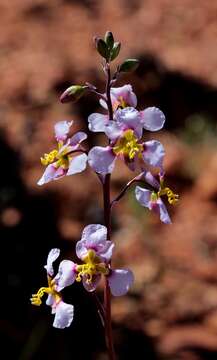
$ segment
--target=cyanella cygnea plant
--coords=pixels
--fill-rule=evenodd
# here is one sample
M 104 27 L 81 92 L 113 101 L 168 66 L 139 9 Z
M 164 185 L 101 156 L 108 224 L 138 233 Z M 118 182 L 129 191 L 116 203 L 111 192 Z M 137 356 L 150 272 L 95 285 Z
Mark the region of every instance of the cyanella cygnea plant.
M 111 239 L 111 212 L 113 207 L 125 194 L 128 189 L 136 183 L 141 183 L 135 189 L 135 197 L 141 205 L 157 213 L 163 223 L 170 224 L 171 220 L 163 201 L 164 196 L 172 206 L 178 201 L 178 197 L 165 183 L 165 172 L 163 164 L 165 153 L 163 145 L 157 140 L 143 141 L 144 131 L 157 131 L 163 128 L 165 121 L 165 116 L 161 110 L 155 107 L 149 107 L 141 111 L 137 109 L 137 98 L 130 84 L 119 87 L 114 86 L 120 75 L 135 70 L 139 64 L 138 59 L 127 59 L 117 67 L 112 75 L 110 65 L 118 56 L 121 46 L 120 42 L 115 42 L 112 33 L 108 31 L 103 39 L 99 37 L 95 38 L 96 49 L 103 61 L 103 70 L 106 78 L 104 91 L 100 91 L 92 84 L 88 83 L 70 86 L 60 97 L 62 103 L 78 101 L 87 92 L 92 92 L 97 96 L 104 113 L 93 113 L 86 119 L 90 131 L 103 133 L 107 139 L 107 147 L 95 146 L 89 150 L 82 144 L 87 138 L 86 132 L 81 131 L 69 136 L 73 121 L 60 120 L 54 128 L 57 147 L 41 157 L 41 164 L 47 167 L 37 185 L 43 185 L 51 181 L 82 172 L 84 172 L 88 164 L 101 183 L 104 203 L 104 224 L 90 224 L 85 227 L 79 240 L 76 245 L 76 254 L 78 258 L 78 263 L 68 260 L 61 261 L 56 275 L 54 275 L 53 263 L 60 255 L 60 249 L 52 249 L 48 255 L 46 268 L 47 274 L 47 286 L 40 288 L 37 293 L 32 295 L 31 299 L 32 305 L 41 306 L 43 295 L 47 294 L 46 304 L 51 307 L 51 311 L 54 316 L 53 327 L 64 328 L 70 326 L 74 315 L 74 306 L 64 302 L 61 293 L 64 288 L 76 282 L 81 283 L 88 292 L 95 293 L 100 281 L 104 278 L 104 303 L 101 303 L 96 294 L 95 298 L 105 331 L 105 335 L 109 360 L 115 359 L 111 322 L 111 296 L 121 296 L 126 294 L 133 284 L 134 278 L 132 271 L 128 269 L 114 269 L 111 260 L 115 245 Z M 132 179 L 128 182 L 114 199 L 110 199 L 110 189 L 111 177 L 117 158 L 121 159 L 132 172 L 136 173 Z M 154 176 L 151 171 L 154 170 L 158 175 Z

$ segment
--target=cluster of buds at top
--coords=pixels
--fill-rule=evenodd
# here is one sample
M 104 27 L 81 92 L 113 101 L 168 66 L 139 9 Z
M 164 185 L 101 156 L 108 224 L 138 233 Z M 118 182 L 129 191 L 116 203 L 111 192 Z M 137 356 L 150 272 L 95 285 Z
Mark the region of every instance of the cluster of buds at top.
M 96 48 L 99 54 L 108 62 L 115 60 L 118 56 L 121 48 L 121 43 L 119 42 L 115 42 L 114 39 L 112 32 L 108 31 L 107 31 L 105 35 L 104 39 L 97 37 L 94 38 Z

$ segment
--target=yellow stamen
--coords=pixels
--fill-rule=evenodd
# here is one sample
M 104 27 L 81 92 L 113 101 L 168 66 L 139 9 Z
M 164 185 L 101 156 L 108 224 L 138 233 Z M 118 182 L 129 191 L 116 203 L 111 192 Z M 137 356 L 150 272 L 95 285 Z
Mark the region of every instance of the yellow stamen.
M 69 165 L 69 161 L 71 160 L 71 156 L 66 153 L 70 153 L 70 149 L 71 148 L 67 147 L 62 151 L 61 150 L 62 145 L 63 147 L 63 142 L 58 142 L 58 149 L 60 150 L 56 150 L 56 149 L 47 154 L 44 154 L 44 157 L 41 157 L 41 161 L 42 165 L 46 166 L 55 162 L 55 167 L 57 168 L 61 167 L 64 169 L 68 169 Z
M 143 146 L 142 144 L 138 143 L 138 140 L 134 134 L 134 131 L 130 129 L 128 130 L 126 130 L 123 135 L 117 142 L 113 149 L 114 153 L 117 155 L 123 155 L 124 157 L 128 157 L 129 160 L 133 160 L 137 153 L 139 155 L 137 156 L 142 156 Z
M 54 150 L 52 151 L 48 154 L 46 154 L 45 152 L 44 157 L 41 157 L 41 161 L 42 165 L 46 166 L 54 162 L 57 156 L 58 152 L 57 150 Z
M 113 109 L 114 111 L 118 109 L 118 108 L 122 108 L 122 109 L 128 106 L 128 105 L 125 100 L 124 100 L 122 96 L 119 96 L 115 102 L 113 104 Z
M 76 277 L 76 281 L 80 282 L 82 278 L 82 276 L 86 276 L 87 278 L 87 283 L 91 283 L 94 275 L 101 273 L 102 274 L 107 275 L 109 272 L 107 265 L 105 263 L 101 262 L 101 260 L 96 254 L 94 250 L 88 250 L 88 251 L 87 255 L 83 258 L 84 264 L 80 265 L 78 265 L 76 269 L 78 273 Z
M 39 306 L 42 304 L 42 300 L 41 299 L 45 293 L 47 294 L 51 294 L 54 298 L 55 299 L 55 303 L 57 303 L 61 300 L 61 296 L 55 289 L 55 283 L 48 275 L 48 287 L 41 287 L 36 294 L 33 294 L 31 299 L 30 300 L 33 306 L 34 305 Z
M 168 202 L 173 205 L 177 203 L 179 199 L 179 195 L 174 193 L 169 187 L 167 187 L 160 189 L 160 191 L 158 193 L 159 197 L 163 195 L 166 195 L 168 199 Z

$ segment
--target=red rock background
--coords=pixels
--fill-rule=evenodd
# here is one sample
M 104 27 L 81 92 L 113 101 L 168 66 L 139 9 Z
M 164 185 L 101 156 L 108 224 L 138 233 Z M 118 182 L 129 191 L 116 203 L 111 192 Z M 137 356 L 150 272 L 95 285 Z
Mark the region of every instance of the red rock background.
M 213 1 L 193 0 L 157 0 L 118 0 L 79 0 L 15 0 L 11 2 L 1 0 L 0 7 L 0 141 L 2 170 L 0 180 L 1 262 L 3 270 L 2 281 L 7 277 L 8 289 L 2 286 L 0 327 L 2 344 L 6 344 L 7 357 L 20 360 L 41 359 L 105 359 L 105 349 L 101 325 L 92 298 L 77 284 L 64 292 L 65 299 L 75 305 L 75 321 L 70 329 L 59 331 L 51 328 L 52 317 L 46 307 L 32 308 L 28 301 L 33 291 L 44 284 L 45 276 L 42 266 L 51 247 L 59 246 L 62 250 L 62 257 L 74 258 L 74 247 L 84 225 L 102 221 L 100 187 L 91 171 L 41 187 L 35 185 L 43 170 L 38 159 L 54 145 L 53 126 L 56 121 L 75 119 L 75 128 L 87 130 L 87 117 L 91 112 L 100 110 L 95 96 L 88 95 L 75 105 L 62 105 L 58 100 L 59 95 L 71 83 L 93 82 L 102 90 L 104 81 L 99 59 L 92 42 L 93 35 L 103 35 L 108 28 L 122 44 L 120 61 L 126 57 L 139 57 L 140 66 L 134 75 L 121 78 L 119 84 L 131 82 L 139 98 L 139 108 L 151 105 L 159 106 L 167 116 L 166 130 L 152 136 L 160 139 L 166 148 L 167 155 L 165 164 L 169 183 L 181 197 L 180 203 L 170 210 L 174 225 L 164 227 L 155 216 L 136 204 L 132 191 L 116 206 L 113 217 L 113 238 L 116 242 L 114 265 L 131 267 L 135 274 L 135 284 L 128 296 L 113 300 L 114 333 L 118 359 L 132 359 L 139 353 L 141 359 L 196 360 L 217 358 L 217 152 L 216 148 L 217 86 L 217 3 Z M 112 194 L 116 195 L 131 175 L 121 163 L 113 176 Z M 89 146 L 103 138 L 90 135 Z

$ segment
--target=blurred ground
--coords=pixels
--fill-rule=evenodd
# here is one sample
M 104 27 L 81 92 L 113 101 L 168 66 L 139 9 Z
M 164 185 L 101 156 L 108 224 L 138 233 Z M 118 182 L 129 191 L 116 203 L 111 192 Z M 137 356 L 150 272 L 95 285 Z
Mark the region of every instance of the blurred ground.
M 91 112 L 100 110 L 96 99 L 90 94 L 75 105 L 61 105 L 57 98 L 68 85 L 85 81 L 93 82 L 102 90 L 103 80 L 98 58 L 91 41 L 95 34 L 102 35 L 107 29 L 112 30 L 123 46 L 120 59 L 127 57 L 139 57 L 141 65 L 133 76 L 122 78 L 119 83 L 131 82 L 139 98 L 139 108 L 151 105 L 159 106 L 167 116 L 166 130 L 152 137 L 160 139 L 166 148 L 166 167 L 169 183 L 181 196 L 180 204 L 170 210 L 174 225 L 164 227 L 154 215 L 138 206 L 131 191 L 115 209 L 113 219 L 113 235 L 116 242 L 115 265 L 131 267 L 137 280 L 128 297 L 113 300 L 113 315 L 118 359 L 133 359 L 137 350 L 141 359 L 195 360 L 216 359 L 217 355 L 217 166 L 217 89 L 217 64 L 216 37 L 217 5 L 215 1 L 181 0 L 175 2 L 171 0 L 91 1 L 55 0 L 51 1 L 13 0 L 13 5 L 5 0 L 0 1 L 1 32 L 0 37 L 0 140 L 2 172 L 0 180 L 0 212 L 3 272 L 7 269 L 8 291 L 2 294 L 2 314 L 0 324 L 2 343 L 11 345 L 7 349 L 8 358 L 23 360 L 38 359 L 104 359 L 104 345 L 101 327 L 92 299 L 78 285 L 65 290 L 65 299 L 74 304 L 76 309 L 75 321 L 70 329 L 62 332 L 51 328 L 52 319 L 47 308 L 33 309 L 27 301 L 33 291 L 44 284 L 45 276 L 42 266 L 51 247 L 60 246 L 63 257 L 74 257 L 74 247 L 84 225 L 93 222 L 102 222 L 100 188 L 95 177 L 89 172 L 56 182 L 40 188 L 36 184 L 43 171 L 38 158 L 53 147 L 53 124 L 60 119 L 75 119 L 75 130 L 81 129 L 87 130 L 87 117 Z M 117 193 L 131 175 L 122 164 L 113 176 L 113 196 Z M 89 147 L 95 141 L 90 133 Z

